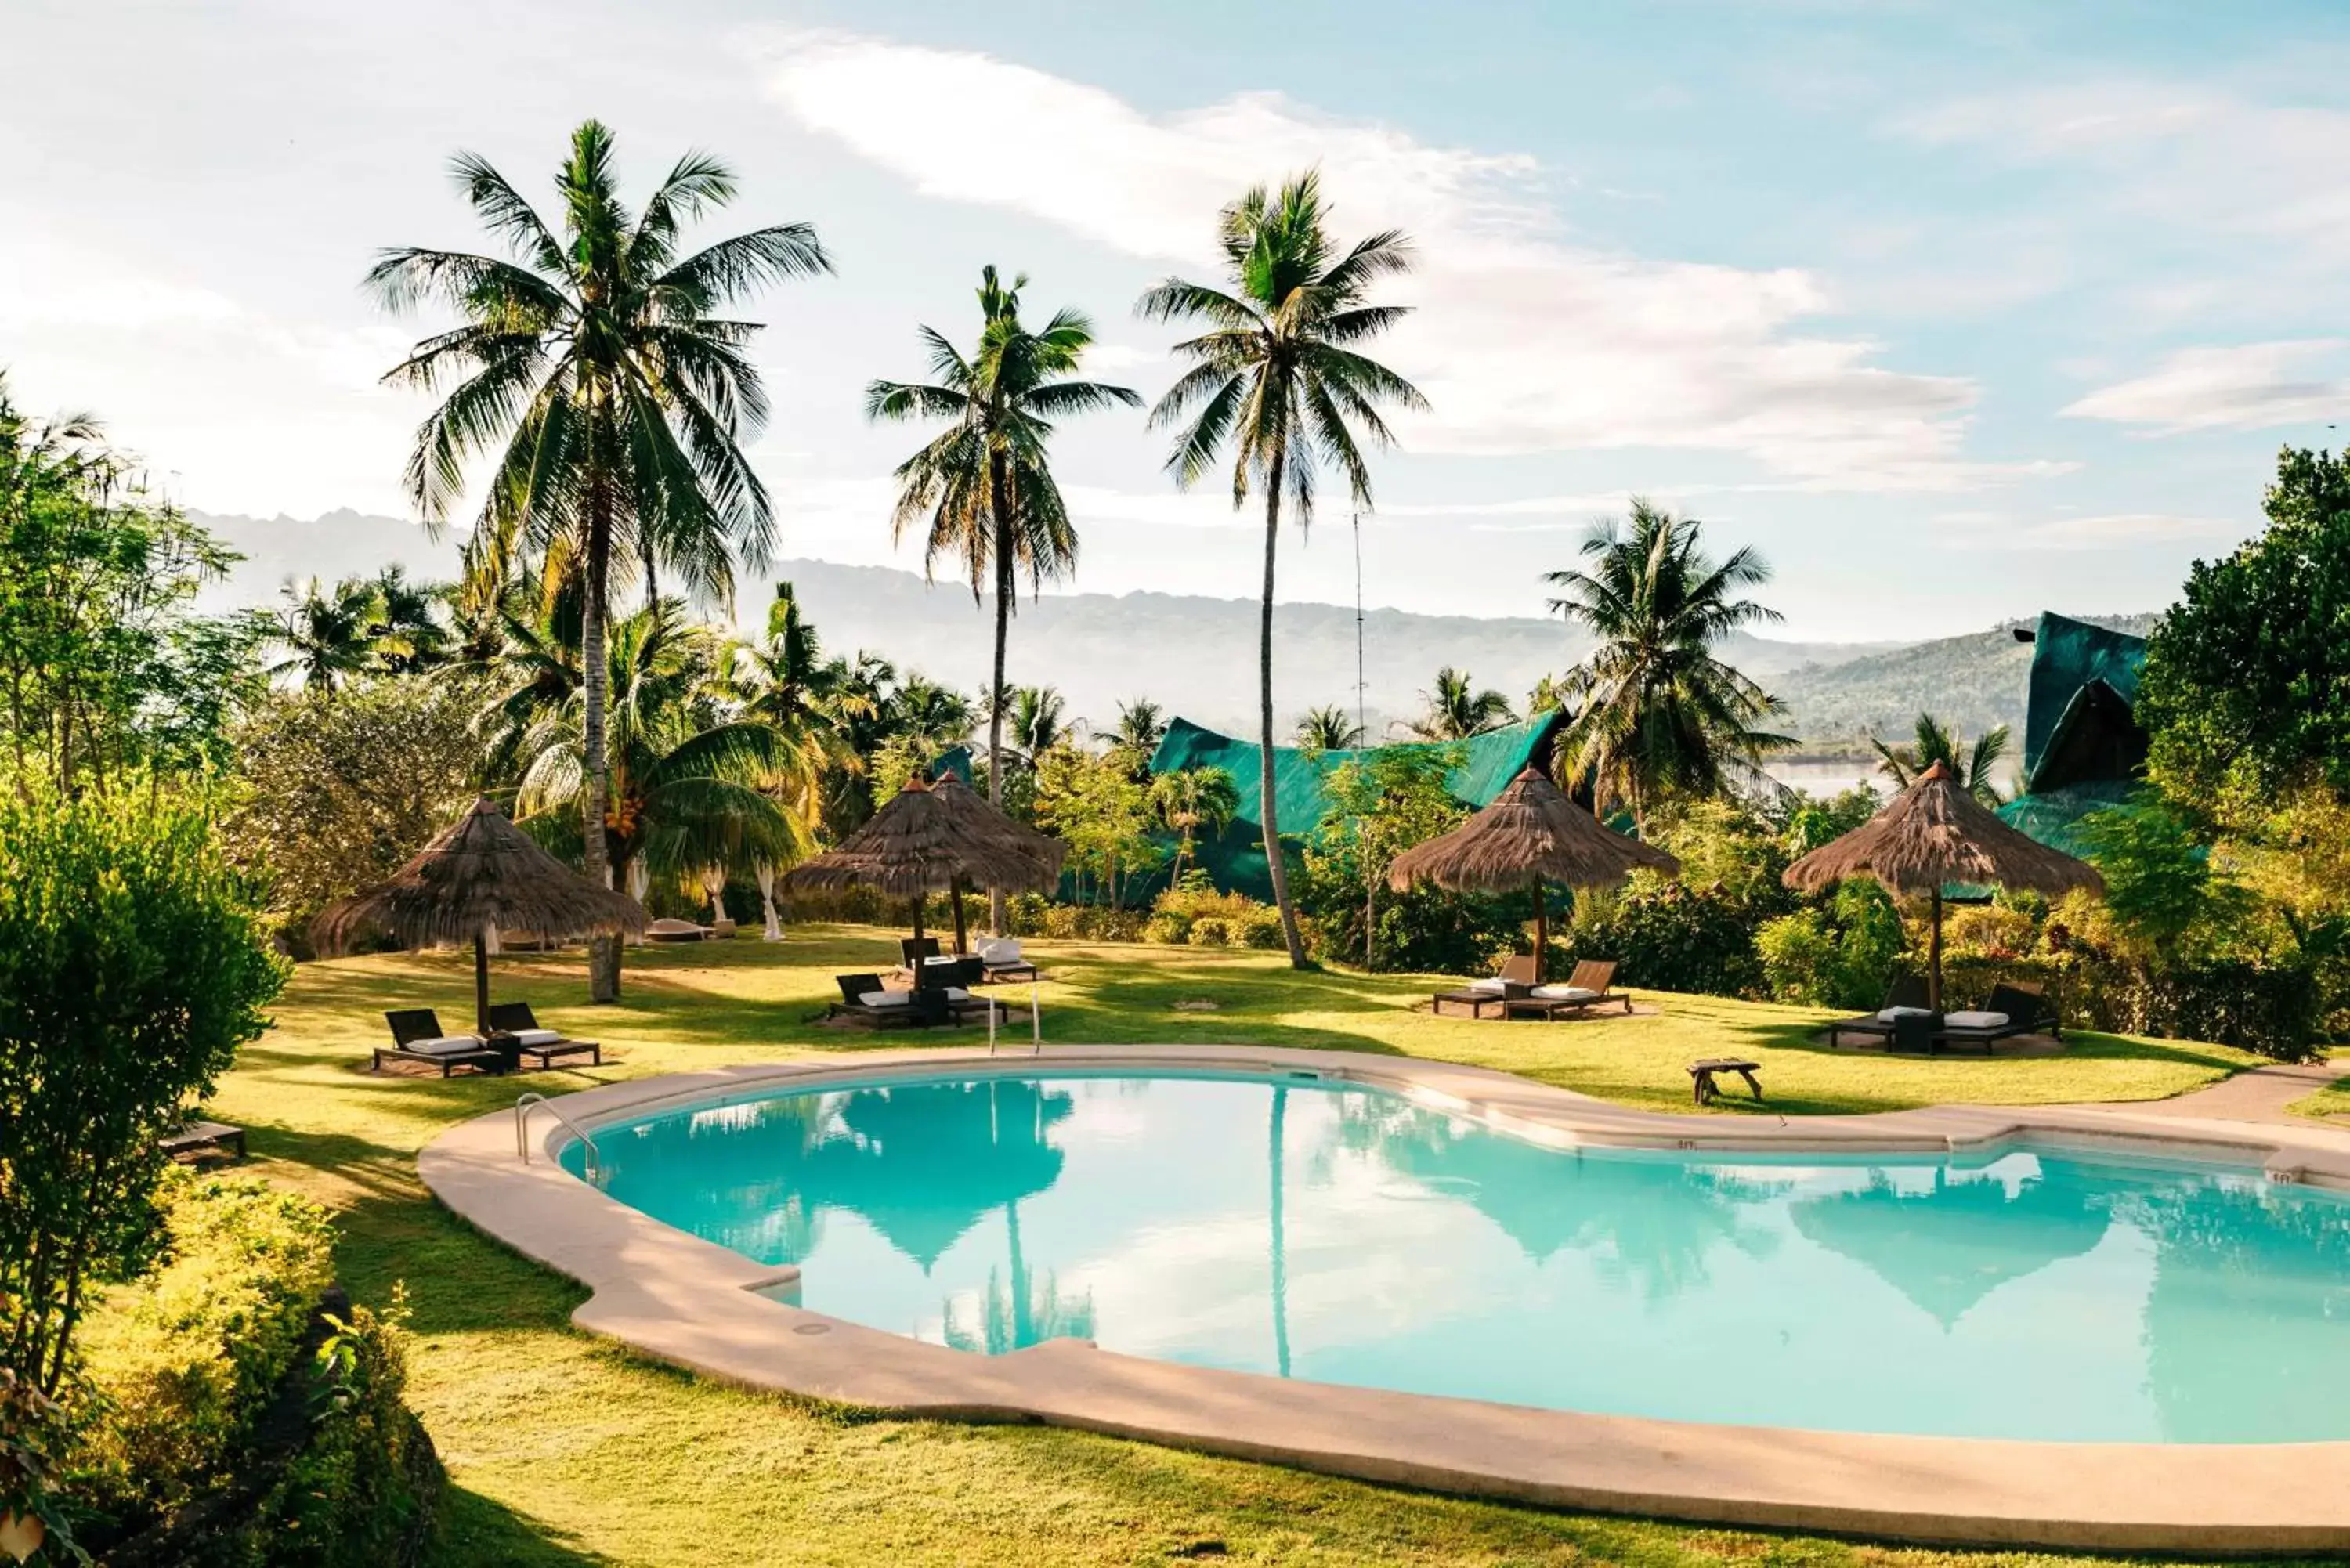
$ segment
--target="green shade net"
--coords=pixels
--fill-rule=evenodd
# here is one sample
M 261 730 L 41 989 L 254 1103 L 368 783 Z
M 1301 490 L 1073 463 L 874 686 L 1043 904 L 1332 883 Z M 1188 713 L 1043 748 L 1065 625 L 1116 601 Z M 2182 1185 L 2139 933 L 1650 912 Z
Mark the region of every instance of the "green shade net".
M 1195 835 L 1195 859 L 1218 888 L 1270 902 L 1274 896 L 1262 838 L 1261 762 L 1259 746 L 1176 718 L 1150 760 L 1154 775 L 1191 768 L 1222 768 L 1233 779 L 1239 804 L 1232 825 L 1217 835 Z M 1472 808 L 1487 805 L 1528 764 L 1544 757 L 1561 715 L 1551 711 L 1456 743 L 1465 753 L 1462 763 L 1447 776 L 1447 787 L 1455 797 Z M 1438 744 L 1413 743 L 1407 747 L 1308 752 L 1295 748 L 1274 748 L 1274 796 L 1284 838 L 1297 839 L 1309 836 L 1330 809 L 1324 786 L 1329 773 L 1349 760 L 1368 757 L 1377 750 L 1439 750 Z M 1128 902 L 1144 903 L 1164 887 L 1168 872 L 1163 868 L 1129 885 Z
M 2143 738 L 2138 739 L 2137 758 L 2123 757 L 2135 727 L 2130 716 L 2146 656 L 2146 639 L 2045 612 L 2038 621 L 2029 678 L 2023 747 L 2023 776 L 2028 789 L 2035 792 L 2104 776 L 2126 776 L 2129 767 L 2143 758 Z
M 934 780 L 951 775 L 965 785 L 974 785 L 973 757 L 971 750 L 967 745 L 956 744 L 939 753 L 931 768 L 931 775 Z

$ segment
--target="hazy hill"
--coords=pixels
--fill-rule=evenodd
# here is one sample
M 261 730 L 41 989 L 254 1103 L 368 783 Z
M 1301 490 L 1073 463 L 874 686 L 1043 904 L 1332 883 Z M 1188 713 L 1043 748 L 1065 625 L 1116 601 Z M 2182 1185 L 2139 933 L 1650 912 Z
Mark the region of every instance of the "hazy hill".
M 1258 607 L 1253 600 L 1138 592 L 1056 594 L 1019 606 L 1011 648 L 1011 678 L 1059 688 L 1073 715 L 1109 724 L 1119 702 L 1145 695 L 1196 722 L 1237 732 L 1253 729 Z M 2004 628 L 1917 644 L 1804 642 L 1740 636 L 1726 656 L 1791 703 L 1788 729 L 1814 742 L 1905 732 L 1923 707 L 1974 733 L 1991 722 L 2020 726 L 2030 650 Z M 938 680 L 976 692 L 986 676 L 992 618 L 963 588 L 895 569 L 793 559 L 773 574 L 794 581 L 829 651 L 874 650 Z M 1586 641 L 1557 619 L 1430 616 L 1381 608 L 1368 612 L 1363 630 L 1367 704 L 1375 734 L 1420 707 L 1419 696 L 1441 664 L 1461 667 L 1517 704 L 1541 675 L 1563 671 L 1586 650 Z M 460 547 L 453 533 L 433 542 L 415 524 L 343 510 L 312 520 L 198 515 L 247 560 L 206 599 L 214 606 L 274 602 L 285 578 L 368 574 L 394 560 L 427 580 L 453 575 Z M 1284 727 L 1307 706 L 1355 703 L 1356 616 L 1348 606 L 1283 604 L 1276 618 L 1275 662 Z M 761 620 L 770 587 L 746 584 L 740 612 L 748 624 Z M 2104 618 L 2106 623 L 2142 632 L 2150 617 Z

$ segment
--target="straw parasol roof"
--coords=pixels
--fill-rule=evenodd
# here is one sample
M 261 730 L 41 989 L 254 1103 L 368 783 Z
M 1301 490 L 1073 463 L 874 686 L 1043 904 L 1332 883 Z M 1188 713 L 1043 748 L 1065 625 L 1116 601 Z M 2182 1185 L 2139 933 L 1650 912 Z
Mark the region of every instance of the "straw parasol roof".
M 2103 878 L 2092 865 L 2031 839 L 1978 803 L 1944 763 L 1938 762 L 1862 826 L 1796 860 L 1783 876 L 1788 887 L 1810 892 L 1864 873 L 1889 888 L 1908 892 L 1936 892 L 1948 884 L 2000 885 L 2056 896 L 2080 888 L 2103 892 Z
M 1494 891 L 1521 888 L 1538 881 L 1579 888 L 1612 886 L 1636 868 L 1650 868 L 1676 877 L 1681 867 L 1671 854 L 1608 828 L 1567 797 L 1541 771 L 1528 766 L 1489 804 L 1451 832 L 1422 843 L 1397 857 L 1389 867 L 1389 885 L 1400 891 L 1423 879 L 1452 891 Z
M 1066 846 L 1014 823 L 961 784 L 931 786 L 916 779 L 840 845 L 792 868 L 784 878 L 785 887 L 810 891 L 866 884 L 892 896 L 911 897 L 967 885 L 1014 891 L 1049 888 L 1058 881 Z
M 382 886 L 333 904 L 312 922 L 312 938 L 323 950 L 340 950 L 363 929 L 381 929 L 410 947 L 473 941 L 491 928 L 554 936 L 642 931 L 648 918 L 640 906 L 621 893 L 598 887 L 556 860 L 512 824 L 488 798 L 481 797 L 459 822 L 432 839 Z

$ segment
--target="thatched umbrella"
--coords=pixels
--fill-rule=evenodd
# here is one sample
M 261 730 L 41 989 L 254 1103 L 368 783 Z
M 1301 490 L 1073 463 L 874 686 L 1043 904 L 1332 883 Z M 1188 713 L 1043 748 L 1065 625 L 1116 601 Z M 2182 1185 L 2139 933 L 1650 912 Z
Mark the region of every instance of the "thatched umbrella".
M 1449 890 L 1491 892 L 1532 886 L 1535 915 L 1535 978 L 1538 982 L 1548 932 L 1543 889 L 1550 882 L 1575 888 L 1613 887 L 1636 868 L 1649 868 L 1678 877 L 1681 866 L 1671 854 L 1606 827 L 1558 789 L 1540 770 L 1528 766 L 1488 805 L 1456 829 L 1405 851 L 1391 863 L 1388 878 L 1399 892 L 1423 879 Z
M 477 1030 L 489 1032 L 487 939 L 494 929 L 520 929 L 549 937 L 642 931 L 648 919 L 640 904 L 619 892 L 598 887 L 563 865 L 520 831 L 487 797 L 481 797 L 459 822 L 432 839 L 384 885 L 333 904 L 313 921 L 312 939 L 322 950 L 338 950 L 362 929 L 381 929 L 410 948 L 470 941 L 473 944 Z
M 788 889 L 825 889 L 864 884 L 913 900 L 914 936 L 922 933 L 922 899 L 931 892 L 956 892 L 965 885 L 1014 891 L 1050 888 L 1059 878 L 1066 846 L 1012 821 L 958 783 L 926 784 L 918 777 L 839 846 L 795 867 L 782 879 Z M 960 898 L 956 900 L 957 943 L 963 944 Z
M 2028 837 L 1978 803 L 1946 764 L 1937 762 L 1861 826 L 1795 861 L 1783 876 L 1786 886 L 1813 892 L 1854 876 L 1867 874 L 1892 891 L 1929 894 L 1930 901 L 1929 1006 L 1941 1010 L 1941 890 L 1946 884 L 1998 885 L 2057 896 L 2080 888 L 2103 892 L 2103 879 L 2093 866 Z

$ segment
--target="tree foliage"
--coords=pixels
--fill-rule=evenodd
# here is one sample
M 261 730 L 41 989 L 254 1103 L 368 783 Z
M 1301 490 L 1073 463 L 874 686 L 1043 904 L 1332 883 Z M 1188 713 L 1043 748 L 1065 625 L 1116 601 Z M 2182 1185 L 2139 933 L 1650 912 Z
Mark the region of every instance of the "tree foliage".
M 1422 693 L 1423 714 L 1408 725 L 1411 734 L 1421 741 L 1444 742 L 1465 740 L 1514 722 L 1515 718 L 1505 694 L 1492 689 L 1478 691 L 1469 672 L 1448 665 L 1437 670 L 1431 689 Z
M 2350 796 L 2350 456 L 2286 448 L 2263 501 L 2265 531 L 2224 559 L 2194 563 L 2179 601 L 2160 618 L 2150 635 L 2135 714 L 2151 737 L 2147 774 L 2169 798 L 2227 816 L 2256 816 L 2280 794 L 2308 778 L 2321 779 L 2339 794 Z
M 321 687 L 277 694 L 255 708 L 235 733 L 237 787 L 223 823 L 224 844 L 238 863 L 265 877 L 272 918 L 296 951 L 307 951 L 306 922 L 329 902 L 381 882 L 461 813 L 484 782 L 482 742 L 472 728 L 478 691 L 461 682 L 379 677 L 334 691 Z
M 1869 742 L 1879 757 L 1879 771 L 1905 789 L 1939 762 L 1949 769 L 1959 784 L 1986 807 L 1997 808 L 2003 798 L 1993 775 L 2008 753 L 2010 733 L 2006 726 L 1992 726 L 1969 744 L 1955 726 L 1947 725 L 1931 714 L 1922 711 L 1916 717 L 1912 743 L 1890 745 L 1872 735 Z
M 38 788 L 0 799 L 0 1362 L 43 1393 L 54 1394 L 70 1368 L 73 1334 L 95 1287 L 143 1263 L 155 1238 L 154 1190 L 166 1161 L 158 1143 L 190 1105 L 208 1096 L 241 1044 L 260 1035 L 286 973 L 264 941 L 251 881 L 222 857 L 200 805 L 167 790 L 67 795 Z

